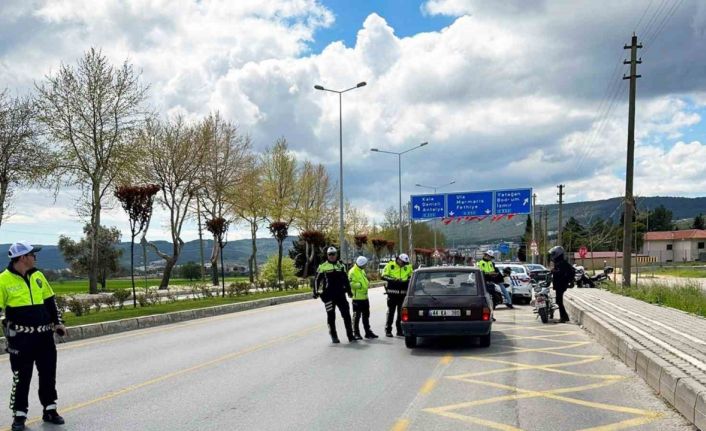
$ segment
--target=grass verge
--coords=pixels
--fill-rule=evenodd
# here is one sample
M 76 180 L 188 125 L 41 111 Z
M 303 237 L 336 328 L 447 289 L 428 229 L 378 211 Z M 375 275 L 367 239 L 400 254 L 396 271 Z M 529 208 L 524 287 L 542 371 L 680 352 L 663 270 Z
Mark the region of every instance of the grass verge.
M 89 284 L 87 279 L 83 280 L 67 280 L 50 282 L 52 288 L 56 294 L 60 295 L 83 294 L 88 293 L 89 289 Z M 114 291 L 120 289 L 132 289 L 131 279 L 111 279 L 107 280 L 106 287 L 106 291 Z M 161 279 L 154 278 L 146 279 L 136 277 L 135 284 L 137 288 L 154 287 L 159 286 Z M 171 286 L 184 286 L 202 283 L 200 280 L 193 281 L 185 279 L 175 278 L 171 278 L 169 284 Z M 226 277 L 225 282 L 226 285 L 235 282 L 248 280 L 248 277 Z M 209 279 L 204 283 L 210 283 Z
M 607 289 L 613 293 L 624 295 L 650 303 L 670 307 L 705 317 L 706 317 L 706 291 L 703 290 L 698 283 L 686 281 L 682 284 L 670 286 L 664 283 L 654 282 L 639 283 L 637 287 L 633 285 L 627 288 L 611 283 L 607 284 Z
M 657 275 L 662 275 L 675 277 L 694 278 L 706 278 L 706 267 L 698 267 L 692 268 L 683 266 L 681 267 L 665 267 L 657 268 L 646 270 L 648 273 L 651 272 Z
M 310 293 L 311 289 L 305 288 L 282 291 L 255 293 L 240 296 L 223 298 L 217 297 L 198 299 L 188 299 L 170 303 L 163 303 L 155 305 L 143 307 L 133 308 L 131 303 L 126 303 L 124 308 L 120 310 L 111 310 L 103 309 L 98 312 L 93 311 L 90 315 L 76 316 L 69 312 L 63 314 L 67 326 L 72 326 L 116 320 L 150 315 L 154 315 L 193 309 L 203 308 L 233 303 L 304 293 Z

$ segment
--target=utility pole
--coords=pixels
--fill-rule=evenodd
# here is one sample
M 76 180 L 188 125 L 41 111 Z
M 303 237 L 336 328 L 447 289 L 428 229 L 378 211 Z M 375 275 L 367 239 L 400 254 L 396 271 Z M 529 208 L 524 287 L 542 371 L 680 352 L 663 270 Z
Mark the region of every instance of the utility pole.
M 634 209 L 633 184 L 634 164 L 634 146 L 635 110 L 636 88 L 636 80 L 641 76 L 637 74 L 637 64 L 641 64 L 641 60 L 637 59 L 637 49 L 642 48 L 642 44 L 638 44 L 637 37 L 634 33 L 631 40 L 631 45 L 625 45 L 623 49 L 630 49 L 631 53 L 630 60 L 625 60 L 624 64 L 630 64 L 630 75 L 622 78 L 630 80 L 629 95 L 629 113 L 628 124 L 627 155 L 624 211 L 623 242 L 623 254 L 622 283 L 623 287 L 629 287 L 631 283 L 632 233 L 632 229 Z
M 532 224 L 532 244 L 536 244 L 536 236 L 535 231 L 536 233 L 536 198 L 537 196 L 535 192 L 532 197 L 532 216 L 531 220 Z M 534 265 L 536 262 L 536 257 L 532 250 L 531 246 L 530 248 L 530 253 L 532 253 L 532 257 L 531 261 Z
M 563 190 L 565 186 L 561 184 L 557 186 L 559 190 L 558 197 L 559 195 L 558 205 L 559 203 L 558 222 L 558 232 L 557 245 L 562 246 L 563 222 L 563 198 L 564 192 Z
M 549 239 L 548 230 L 548 208 L 544 208 L 544 240 L 545 250 L 543 254 L 543 258 L 547 264 L 548 267 L 549 263 L 550 262 L 546 262 L 547 255 L 548 249 L 549 251 L 548 244 L 548 237 Z

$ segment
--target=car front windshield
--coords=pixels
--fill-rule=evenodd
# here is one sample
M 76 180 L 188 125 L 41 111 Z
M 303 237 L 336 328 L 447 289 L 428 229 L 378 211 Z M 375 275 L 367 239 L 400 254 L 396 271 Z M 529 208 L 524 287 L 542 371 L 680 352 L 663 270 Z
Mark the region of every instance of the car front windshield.
M 475 272 L 468 272 L 452 271 L 442 272 L 422 272 L 415 275 L 414 292 L 414 296 L 425 296 L 472 295 L 478 295 L 478 290 Z
M 531 264 L 533 265 L 527 265 L 530 270 L 533 271 L 542 271 L 547 269 L 541 265 Z

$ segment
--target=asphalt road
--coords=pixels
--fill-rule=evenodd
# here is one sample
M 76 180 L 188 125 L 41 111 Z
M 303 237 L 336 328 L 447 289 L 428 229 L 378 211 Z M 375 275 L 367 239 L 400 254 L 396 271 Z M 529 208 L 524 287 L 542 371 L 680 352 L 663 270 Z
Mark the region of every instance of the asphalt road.
M 416 350 L 407 350 L 401 337 L 332 345 L 326 332 L 324 307 L 320 301 L 311 300 L 60 345 L 58 378 L 59 410 L 67 421 L 66 430 L 453 430 L 461 429 L 534 430 L 622 429 L 659 430 L 690 430 L 694 429 L 656 397 L 646 384 L 575 325 L 540 324 L 527 306 L 511 310 L 498 307 L 491 348 L 481 348 L 465 340 L 424 340 Z M 380 289 L 371 290 L 372 320 L 375 332 L 383 333 L 385 299 Z M 30 429 L 62 429 L 38 421 L 41 411 L 34 384 L 30 398 Z M 9 397 L 11 374 L 6 355 L 0 357 L 0 392 Z M 7 410 L 2 420 L 9 426 L 12 414 Z M 339 335 L 345 335 L 339 319 Z

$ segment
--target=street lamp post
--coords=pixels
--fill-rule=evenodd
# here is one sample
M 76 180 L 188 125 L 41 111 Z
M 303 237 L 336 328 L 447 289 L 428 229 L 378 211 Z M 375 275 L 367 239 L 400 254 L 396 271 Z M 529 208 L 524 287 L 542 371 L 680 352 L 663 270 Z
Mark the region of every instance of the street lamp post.
M 405 151 L 399 152 L 395 152 L 383 150 L 376 148 L 371 148 L 372 152 L 386 153 L 398 156 L 398 172 L 399 194 L 399 238 L 398 255 L 402 253 L 402 237 L 403 239 L 402 230 L 402 204 L 401 181 L 401 157 L 402 155 L 429 144 L 428 142 L 424 142 Z
M 449 186 L 450 185 L 455 184 L 455 180 L 453 180 L 448 183 L 436 186 L 431 186 L 419 184 L 415 184 L 417 187 L 426 188 L 432 189 L 434 194 L 436 194 L 437 190 L 443 187 Z M 437 223 L 436 224 L 437 220 L 435 217 L 434 241 L 434 249 L 436 253 L 437 247 L 437 235 L 436 231 Z
M 340 256 L 343 261 L 346 251 L 344 240 L 344 223 L 343 210 L 344 206 L 343 195 L 343 157 L 342 134 L 342 94 L 349 91 L 366 86 L 366 82 L 358 82 L 356 86 L 343 90 L 334 90 L 326 88 L 320 85 L 314 85 L 315 90 L 326 91 L 339 94 L 339 238 Z

